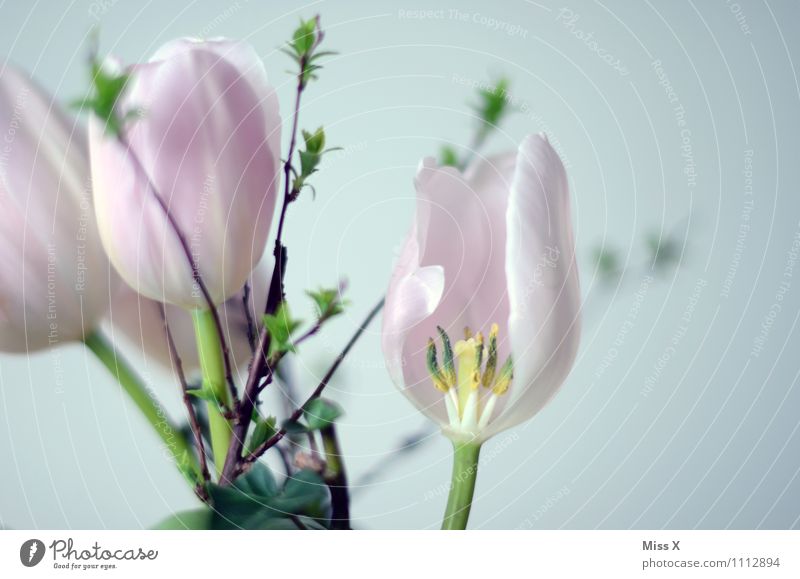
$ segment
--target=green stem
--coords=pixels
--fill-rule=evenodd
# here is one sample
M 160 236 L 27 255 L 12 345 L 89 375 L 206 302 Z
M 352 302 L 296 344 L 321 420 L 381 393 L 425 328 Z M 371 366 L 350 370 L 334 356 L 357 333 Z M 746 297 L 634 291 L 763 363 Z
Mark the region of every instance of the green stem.
M 450 492 L 442 526 L 442 530 L 462 530 L 466 529 L 477 477 L 480 445 L 471 442 L 467 443 L 454 443 L 454 459 Z
M 226 382 L 226 376 L 222 348 L 213 314 L 210 310 L 203 310 L 197 309 L 192 311 L 198 354 L 203 380 L 203 387 L 207 392 L 211 392 L 219 403 L 218 405 L 212 400 L 207 403 L 212 451 L 217 472 L 221 474 L 230 444 L 232 432 L 231 425 L 220 410 L 220 405 L 225 408 L 230 408 L 231 401 L 229 392 Z
M 86 345 L 107 368 L 138 408 L 170 451 L 179 469 L 193 486 L 200 475 L 200 469 L 197 463 L 194 452 L 186 439 L 171 422 L 141 380 L 107 340 L 98 331 L 86 337 L 84 341 Z

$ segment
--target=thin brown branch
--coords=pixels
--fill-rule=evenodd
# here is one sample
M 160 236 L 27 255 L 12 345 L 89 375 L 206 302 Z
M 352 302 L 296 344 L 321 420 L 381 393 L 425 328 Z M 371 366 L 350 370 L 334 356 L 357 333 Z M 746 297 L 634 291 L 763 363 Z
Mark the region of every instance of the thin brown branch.
M 181 359 L 177 351 L 171 331 L 167 320 L 165 307 L 163 303 L 159 303 L 159 308 L 167 338 L 169 354 L 178 377 L 182 392 L 182 397 L 187 410 L 190 426 L 195 439 L 201 467 L 201 474 L 205 482 L 210 482 L 210 477 L 204 443 L 199 423 L 193 406 L 190 399 L 189 391 L 183 368 Z M 209 499 L 204 487 L 194 489 L 198 495 L 198 497 L 205 502 Z
M 272 369 L 268 355 L 270 340 L 269 335 L 265 327 L 260 331 L 255 354 L 250 369 L 233 429 L 231 442 L 220 479 L 221 484 L 231 483 L 238 469 L 245 441 L 258 395 L 272 380 Z M 274 250 L 275 263 L 268 292 L 265 313 L 273 314 L 284 297 L 284 278 L 286 267 L 286 247 L 281 243 L 288 206 L 291 202 L 291 185 L 292 159 L 296 150 L 300 104 L 304 86 L 302 80 L 306 63 L 301 61 L 295 100 L 289 151 L 284 166 L 284 191 Z
M 352 348 L 375 317 L 382 310 L 385 300 L 383 296 L 371 310 L 335 360 L 315 389 L 302 405 L 295 409 L 288 419 L 287 423 L 297 422 L 302 416 L 307 404 L 321 395 L 333 376 Z M 236 471 L 236 475 L 246 472 L 256 460 L 270 448 L 282 440 L 287 433 L 285 424 L 278 432 L 254 450 L 243 459 L 241 467 Z
M 251 286 L 249 279 L 243 287 L 242 294 L 242 305 L 244 309 L 246 324 L 246 334 L 251 353 L 251 355 L 255 355 L 256 339 L 256 327 L 250 307 Z

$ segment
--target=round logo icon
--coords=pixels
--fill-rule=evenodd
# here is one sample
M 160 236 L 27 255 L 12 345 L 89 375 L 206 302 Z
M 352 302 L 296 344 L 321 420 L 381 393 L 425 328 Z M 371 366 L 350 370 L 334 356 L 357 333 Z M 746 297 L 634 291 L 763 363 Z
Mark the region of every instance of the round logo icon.
M 41 562 L 45 554 L 45 545 L 41 540 L 35 539 L 29 539 L 23 543 L 20 549 L 20 559 L 23 565 L 27 567 L 33 567 Z

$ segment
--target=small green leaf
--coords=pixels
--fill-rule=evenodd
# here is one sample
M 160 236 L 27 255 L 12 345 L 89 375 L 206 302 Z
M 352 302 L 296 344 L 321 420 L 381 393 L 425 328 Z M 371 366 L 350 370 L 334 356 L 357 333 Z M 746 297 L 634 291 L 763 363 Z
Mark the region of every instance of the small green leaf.
M 299 57 L 307 55 L 315 43 L 317 36 L 316 32 L 317 26 L 317 19 L 313 18 L 305 21 L 301 20 L 300 24 L 293 34 L 293 39 L 291 45 Z
M 220 412 L 224 414 L 230 410 L 216 395 L 214 389 L 204 384 L 201 388 L 191 389 L 187 390 L 188 394 L 196 398 L 215 404 Z
M 650 253 L 650 259 L 656 267 L 662 267 L 670 265 L 680 260 L 680 251 L 678 246 L 674 240 L 657 232 L 653 232 L 646 237 L 646 244 Z
M 348 302 L 340 297 L 344 286 L 340 286 L 337 288 L 320 288 L 315 291 L 306 291 L 307 295 L 314 301 L 317 317 L 320 322 L 323 322 L 342 313 Z
M 304 413 L 307 425 L 309 430 L 317 430 L 326 428 L 332 424 L 343 415 L 343 410 L 339 405 L 331 401 L 320 398 L 315 398 L 308 403 L 304 409 Z
M 249 442 L 247 449 L 247 453 L 250 453 L 260 446 L 270 438 L 277 432 L 276 425 L 276 418 L 272 416 L 264 420 L 257 421 Z
M 285 302 L 281 302 L 274 315 L 266 314 L 263 317 L 263 323 L 267 330 L 270 336 L 270 356 L 279 353 L 294 351 L 294 347 L 291 342 L 291 338 L 294 332 L 302 325 L 302 321 L 291 317 L 288 306 Z
M 251 495 L 263 498 L 267 498 L 276 495 L 278 492 L 277 484 L 270 470 L 262 463 L 257 462 L 246 474 L 236 479 L 234 486 L 241 491 Z
M 282 424 L 282 429 L 288 434 L 303 434 L 309 431 L 308 427 L 298 421 L 295 421 L 287 419 Z
M 91 110 L 97 117 L 105 122 L 105 129 L 107 133 L 116 136 L 121 134 L 126 121 L 138 115 L 135 111 L 132 117 L 130 112 L 119 112 L 119 106 L 130 79 L 130 75 L 125 73 L 118 73 L 108 69 L 98 59 L 96 55 L 92 55 L 91 70 L 91 79 L 93 91 L 92 96 L 72 104 L 77 108 Z
M 320 153 L 324 150 L 325 142 L 325 135 L 323 127 L 319 127 L 316 131 L 312 133 L 308 131 L 303 130 L 302 133 L 306 146 L 307 151 L 314 153 Z
M 439 159 L 440 165 L 445 166 L 449 166 L 458 167 L 460 163 L 457 152 L 453 147 L 447 146 L 443 146 L 440 151 L 440 155 Z
M 476 109 L 482 121 L 490 127 L 497 126 L 508 108 L 508 91 L 509 83 L 508 79 L 501 78 L 496 84 L 488 88 L 481 88 L 478 92 L 480 98 L 480 102 Z
M 607 278 L 614 277 L 618 275 L 620 271 L 619 259 L 615 250 L 607 248 L 599 247 L 594 250 L 594 256 L 600 275 Z
M 329 505 L 329 494 L 327 486 L 320 475 L 310 470 L 302 470 L 289 477 L 281 493 L 270 502 L 273 508 L 279 509 L 286 513 L 304 514 L 317 518 L 326 518 Z

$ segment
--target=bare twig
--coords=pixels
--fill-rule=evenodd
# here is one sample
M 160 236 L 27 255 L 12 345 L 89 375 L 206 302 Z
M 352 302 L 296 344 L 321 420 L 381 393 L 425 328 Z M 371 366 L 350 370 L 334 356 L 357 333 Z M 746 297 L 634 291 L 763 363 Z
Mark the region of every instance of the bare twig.
M 256 328 L 251 309 L 250 308 L 250 300 L 251 290 L 250 281 L 248 280 L 243 287 L 242 294 L 242 305 L 244 309 L 246 324 L 246 332 L 251 355 L 255 355 L 256 339 Z
M 190 426 L 195 439 L 201 467 L 201 474 L 205 482 L 210 482 L 210 477 L 204 443 L 199 423 L 190 398 L 188 386 L 183 369 L 182 362 L 175 346 L 174 340 L 167 320 L 165 307 L 163 303 L 159 303 L 159 308 L 167 338 L 169 354 L 178 377 L 182 392 L 183 401 L 187 409 Z M 201 500 L 208 501 L 208 496 L 204 486 L 198 486 L 195 490 Z
M 270 338 L 265 326 L 260 331 L 253 361 L 251 365 L 238 412 L 238 416 L 234 424 L 231 442 L 220 479 L 221 484 L 231 483 L 238 469 L 253 410 L 259 394 L 272 380 L 272 370 L 268 356 Z M 304 69 L 307 64 L 303 58 L 300 63 L 296 93 L 289 151 L 284 166 L 284 192 L 274 250 L 275 261 L 264 313 L 273 314 L 284 297 L 284 279 L 287 257 L 286 247 L 281 243 L 288 206 L 291 202 L 291 184 L 292 160 L 296 147 L 301 97 L 305 87 L 303 80 Z
M 286 423 L 293 423 L 300 419 L 308 403 L 320 396 L 336 371 L 368 326 L 383 307 L 386 298 L 382 297 L 369 313 L 328 370 L 319 384 L 307 399 L 304 404 L 295 409 Z M 278 432 L 254 450 L 243 459 L 241 467 L 236 470 L 236 475 L 246 472 L 256 460 L 270 448 L 282 440 L 287 435 L 286 424 Z

